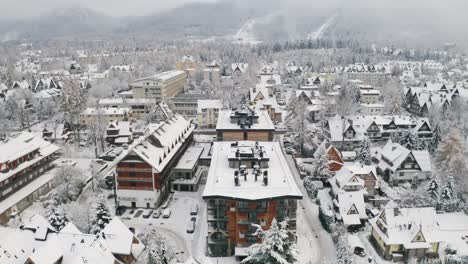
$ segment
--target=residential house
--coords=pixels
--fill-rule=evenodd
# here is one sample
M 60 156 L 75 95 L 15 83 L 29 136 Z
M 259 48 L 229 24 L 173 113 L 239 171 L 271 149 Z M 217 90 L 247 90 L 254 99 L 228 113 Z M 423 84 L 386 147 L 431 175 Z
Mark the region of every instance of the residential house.
M 37 264 L 58 263 L 65 264 L 88 263 L 117 264 L 115 263 L 130 264 L 136 264 L 138 258 L 142 253 L 145 247 L 141 241 L 123 224 L 119 218 L 114 217 L 98 235 L 82 233 L 73 223 L 68 223 L 62 230 L 58 231 L 51 226 L 43 216 L 36 214 L 24 222 L 20 228 L 0 227 L 0 231 L 3 235 L 0 239 L 0 245 L 2 249 L 0 253 L 0 262 L 12 264 Z
M 110 143 L 110 144 L 119 145 L 128 144 L 132 143 L 133 139 L 132 130 L 131 125 L 129 121 L 113 121 L 108 124 L 106 131 L 106 141 Z
M 395 184 L 403 182 L 409 182 L 416 184 L 430 178 L 432 173 L 432 169 L 430 155 L 427 150 L 410 150 L 397 143 L 393 143 L 390 139 L 385 146 L 381 148 L 376 148 L 372 149 L 373 158 L 378 161 L 377 168 L 377 172 L 386 180 Z
M 431 127 L 427 118 L 416 118 L 408 116 L 348 116 L 344 118 L 336 116 L 325 121 L 323 132 L 324 137 L 330 141 L 334 146 L 341 146 L 341 150 L 353 150 L 359 145 L 361 141 L 367 138 L 373 142 L 386 142 L 395 132 L 407 132 L 415 134 L 424 141 L 429 141 L 432 137 Z
M 439 245 L 441 241 L 438 234 L 438 228 L 437 217 L 435 209 L 431 207 L 415 208 L 401 208 L 395 207 L 393 208 L 386 208 L 376 217 L 368 221 L 372 225 L 371 240 L 378 253 L 383 256 L 386 260 L 403 261 L 407 262 L 412 259 L 417 259 L 421 260 L 429 258 L 438 258 Z

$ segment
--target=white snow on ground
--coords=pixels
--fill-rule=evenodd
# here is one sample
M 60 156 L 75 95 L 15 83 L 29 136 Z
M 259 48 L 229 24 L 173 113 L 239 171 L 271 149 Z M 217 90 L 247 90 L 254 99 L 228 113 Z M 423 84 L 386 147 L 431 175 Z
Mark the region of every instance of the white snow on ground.
M 278 15 L 281 14 L 278 12 L 274 12 L 265 16 L 247 20 L 237 32 L 233 37 L 234 39 L 234 43 L 245 44 L 258 44 L 262 42 L 262 41 L 257 40 L 254 33 L 254 27 L 258 22 L 258 24 L 267 23 L 273 19 Z
M 307 38 L 311 40 L 315 40 L 320 39 L 323 35 L 328 29 L 330 27 L 337 17 L 337 15 L 335 14 L 325 21 L 325 23 L 320 26 L 316 31 L 310 33 Z

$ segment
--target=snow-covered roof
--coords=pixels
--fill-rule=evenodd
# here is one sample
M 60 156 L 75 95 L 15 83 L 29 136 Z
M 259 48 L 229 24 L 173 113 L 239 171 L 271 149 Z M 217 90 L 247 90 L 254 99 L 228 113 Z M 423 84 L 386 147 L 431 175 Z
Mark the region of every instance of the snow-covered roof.
M 116 165 L 130 153 L 136 154 L 149 164 L 156 170 L 160 172 L 164 169 L 167 164 L 171 161 L 173 157 L 183 145 L 186 139 L 193 133 L 194 127 L 191 123 L 179 114 L 175 114 L 163 123 L 155 124 L 150 124 L 145 132 L 145 135 L 136 140 L 128 149 L 124 151 L 114 160 L 112 164 L 108 166 L 108 170 L 102 172 L 105 174 L 109 172 L 109 170 L 115 168 Z
M 427 150 L 422 150 L 418 151 L 414 150 L 410 150 L 399 144 L 393 142 L 390 140 L 381 148 L 373 148 L 373 152 L 375 157 L 379 160 L 378 166 L 384 171 L 387 169 L 389 169 L 394 172 L 399 169 L 401 165 L 408 157 L 412 155 L 419 166 L 422 172 L 428 172 L 432 171 L 430 155 Z
M 229 110 L 221 110 L 218 115 L 216 130 L 274 130 L 275 127 L 267 111 L 254 109 L 251 109 L 252 115 L 256 117 L 256 121 L 253 122 L 250 127 L 246 127 L 242 128 L 237 122 L 233 122 L 231 118 L 232 116 L 236 116 L 236 112 L 239 110 L 233 110 L 227 109 Z M 242 109 L 238 111 L 245 111 Z M 250 110 L 244 110 L 249 112 Z
M 360 190 L 362 191 L 352 191 L 348 192 L 342 191 L 338 193 L 338 199 L 339 211 L 343 221 L 344 225 L 357 225 L 361 224 L 361 220 L 365 220 L 368 218 L 365 210 L 364 195 L 367 192 Z
M 118 217 L 114 217 L 105 227 L 99 235 L 105 240 L 107 246 L 108 246 L 112 253 L 120 255 L 131 255 L 131 246 L 133 242 L 136 238 L 132 232 L 130 231 L 128 227 L 124 225 Z
M 379 235 L 386 244 L 398 245 L 402 244 L 407 248 L 427 248 L 428 244 L 434 242 L 440 242 L 437 227 L 437 217 L 435 209 L 431 207 L 415 208 L 385 208 L 378 216 L 373 219 L 369 220 L 373 228 Z M 417 240 L 416 238 L 418 234 L 422 234 L 421 239 Z M 382 230 L 379 225 L 385 228 Z
M 375 115 L 347 116 L 344 120 L 338 115 L 327 120 L 330 134 L 330 142 L 339 141 L 343 140 L 343 132 L 351 128 L 356 132 L 355 138 L 351 138 L 344 137 L 344 141 L 355 140 L 362 140 L 366 137 L 367 131 L 371 125 L 375 123 L 380 132 L 386 131 L 387 132 L 391 132 L 395 130 L 403 130 L 415 132 L 420 132 L 413 129 L 422 124 L 427 124 L 430 129 L 430 124 L 428 118 L 419 118 L 408 116 L 389 116 L 387 115 L 383 116 Z M 390 126 L 392 123 L 397 127 L 391 130 Z
M 0 142 L 0 164 L 8 163 L 16 160 L 20 158 L 33 152 L 38 151 L 40 155 L 38 155 L 26 161 L 19 163 L 16 167 L 9 170 L 5 172 L 0 172 L 0 181 L 1 181 L 28 167 L 49 156 L 59 150 L 60 148 L 41 138 L 41 137 L 29 132 L 22 132 L 22 133 L 10 139 Z
M 173 71 L 168 71 L 159 73 L 155 75 L 142 78 L 136 80 L 133 82 L 149 80 L 159 81 L 163 82 L 169 80 L 173 78 L 181 75 L 185 76 L 185 72 L 184 71 L 176 70 L 171 70 Z
M 282 197 L 289 197 L 295 199 L 301 199 L 302 195 L 296 184 L 291 171 L 278 142 L 266 142 L 240 141 L 236 147 L 234 142 L 226 142 L 214 142 L 212 153 L 212 158 L 205 189 L 203 193 L 203 198 L 208 199 L 216 197 L 223 197 L 235 199 L 258 200 Z M 252 151 L 254 152 L 263 150 L 263 157 L 268 158 L 268 168 L 261 167 L 262 171 L 256 182 L 252 169 L 247 169 L 246 182 L 243 176 L 239 178 L 239 185 L 235 186 L 234 177 L 235 171 L 240 168 L 231 168 L 229 164 L 229 158 L 235 157 L 235 153 L 239 148 L 247 152 Z M 268 182 L 265 186 L 262 176 L 267 170 Z M 254 147 L 257 143 L 258 148 Z
M 80 114 L 87 116 L 85 115 L 92 115 L 90 116 L 98 115 L 109 116 L 116 115 L 120 115 L 122 116 L 126 114 L 127 113 L 131 112 L 131 109 L 129 108 L 120 107 L 118 108 L 110 107 L 112 108 L 94 108 L 90 107 L 83 110 L 84 111 Z
M 5 227 L 0 227 L 0 233 L 3 235 L 0 239 L 0 263 L 19 264 L 23 264 L 29 259 L 36 263 L 56 263 L 61 259 L 61 264 L 77 264 L 94 263 L 111 264 L 120 263 L 113 254 L 118 254 L 126 256 L 133 256 L 136 260 L 144 247 L 144 246 L 118 218 L 114 218 L 98 236 L 91 234 L 82 234 L 74 225 L 70 223 L 59 232 L 49 232 L 45 238 L 37 239 L 37 229 L 33 229 L 35 222 L 48 222 L 43 217 L 34 216 L 25 224 L 23 229 L 17 229 Z
M 194 168 L 198 161 L 202 153 L 204 148 L 200 146 L 201 147 L 195 146 L 190 146 L 185 152 L 178 162 L 174 169 L 185 170 L 191 170 Z
M 198 107 L 197 109 L 198 113 L 201 113 L 203 109 L 222 109 L 223 105 L 221 100 L 215 99 L 200 99 L 197 101 Z

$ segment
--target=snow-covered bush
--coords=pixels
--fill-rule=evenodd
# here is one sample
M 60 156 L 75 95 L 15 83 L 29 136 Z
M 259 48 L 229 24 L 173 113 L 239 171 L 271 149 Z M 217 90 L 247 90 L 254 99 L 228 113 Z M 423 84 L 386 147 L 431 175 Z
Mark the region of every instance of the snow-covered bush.
M 329 232 L 331 232 L 335 221 L 335 216 L 333 211 L 330 207 L 326 202 L 321 201 L 320 205 L 319 206 L 319 218 L 324 228 Z
M 318 193 L 319 189 L 319 187 L 314 183 L 313 182 L 313 178 L 311 177 L 305 177 L 303 183 L 305 188 L 310 198 L 314 199 L 317 198 Z
M 56 190 L 60 203 L 67 203 L 76 200 L 81 192 L 85 185 L 85 181 L 83 173 L 80 169 L 70 166 L 65 167 L 61 167 L 56 171 L 55 179 L 58 183 Z

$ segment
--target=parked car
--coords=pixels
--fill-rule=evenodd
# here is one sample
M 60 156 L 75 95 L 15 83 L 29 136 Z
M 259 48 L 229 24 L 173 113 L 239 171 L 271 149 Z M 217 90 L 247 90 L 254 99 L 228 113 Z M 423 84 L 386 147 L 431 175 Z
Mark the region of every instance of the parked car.
M 171 209 L 165 209 L 162 214 L 163 218 L 169 218 L 171 215 Z
M 143 214 L 142 217 L 144 218 L 148 218 L 152 215 L 153 211 L 154 210 L 148 209 L 150 210 L 146 210 Z
M 291 155 L 296 153 L 296 150 L 294 148 L 290 147 L 289 146 L 286 150 L 286 153 Z
M 198 205 L 199 204 L 196 203 L 192 204 L 190 211 L 190 215 L 197 215 L 198 213 Z
M 187 225 L 186 232 L 189 233 L 193 233 L 195 230 L 195 222 L 191 220 L 190 220 Z
M 156 219 L 160 217 L 162 213 L 161 210 L 157 209 L 153 214 L 153 218 L 157 218 Z

